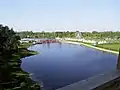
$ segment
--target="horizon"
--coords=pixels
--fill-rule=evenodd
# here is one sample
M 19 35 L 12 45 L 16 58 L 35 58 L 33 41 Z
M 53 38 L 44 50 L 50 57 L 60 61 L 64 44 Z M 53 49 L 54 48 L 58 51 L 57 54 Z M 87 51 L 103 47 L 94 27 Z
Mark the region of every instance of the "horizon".
M 47 33 L 60 32 L 77 32 L 75 31 L 68 31 L 70 30 L 64 31 L 31 31 L 25 30 L 27 31 L 23 30 L 25 31 L 15 31 L 18 32 L 28 32 L 39 33 L 43 32 Z M 100 33 L 98 32 L 120 32 L 120 31 L 96 31 L 96 32 Z M 82 32 L 80 33 L 85 32 L 90 32 L 91 33 L 95 31 L 82 31 L 79 30 L 79 32 Z
M 5 1 L 1 1 L 0 12 L 1 10 L 0 19 L 1 24 L 6 25 L 18 32 L 24 31 L 43 32 L 41 31 L 54 32 L 59 31 L 63 32 L 65 31 L 69 31 L 76 32 L 74 31 L 87 32 L 97 31 L 100 32 L 107 31 L 111 31 L 115 32 L 116 31 L 120 31 L 120 7 L 119 5 L 120 1 L 116 0 L 91 0 L 92 1 L 86 0 L 60 0 L 58 1 L 54 0 L 48 1 L 50 0 L 43 0 L 45 1 L 39 0 L 30 0 L 32 1 L 26 0 L 19 0 L 21 1 L 11 0 L 13 1 L 3 0 Z

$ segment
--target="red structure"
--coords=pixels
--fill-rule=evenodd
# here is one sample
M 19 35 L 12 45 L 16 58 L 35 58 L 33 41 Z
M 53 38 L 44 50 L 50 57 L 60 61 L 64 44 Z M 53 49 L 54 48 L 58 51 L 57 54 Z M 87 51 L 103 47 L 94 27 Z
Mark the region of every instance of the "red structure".
M 48 39 L 44 40 L 39 40 L 35 43 L 37 44 L 50 43 L 54 43 L 58 42 L 54 39 Z

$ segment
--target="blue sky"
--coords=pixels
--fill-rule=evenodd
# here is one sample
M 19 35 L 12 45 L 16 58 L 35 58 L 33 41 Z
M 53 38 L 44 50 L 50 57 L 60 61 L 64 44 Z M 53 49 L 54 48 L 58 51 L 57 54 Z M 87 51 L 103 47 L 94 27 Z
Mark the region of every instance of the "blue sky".
M 116 31 L 120 30 L 120 0 L 0 0 L 0 23 L 7 25 L 14 28 L 15 30 L 20 31 L 24 30 L 41 31 L 45 30 L 46 31 L 55 31 L 55 29 L 59 31 L 60 30 L 64 31 L 68 30 L 77 31 L 75 30 L 84 31 L 90 31 L 94 30 L 101 31 L 109 30 Z

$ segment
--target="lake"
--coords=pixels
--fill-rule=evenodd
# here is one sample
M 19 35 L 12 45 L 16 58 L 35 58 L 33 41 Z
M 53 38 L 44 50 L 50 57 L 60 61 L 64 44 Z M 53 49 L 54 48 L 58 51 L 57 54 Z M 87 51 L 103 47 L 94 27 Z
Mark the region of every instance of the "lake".
M 22 58 L 22 62 L 21 66 L 23 70 L 29 73 L 30 73 L 32 79 L 39 82 L 39 83 L 43 82 L 45 89 L 46 90 L 54 90 L 54 89 L 62 87 L 66 85 L 71 84 L 78 81 L 89 78 L 89 77 L 103 73 L 108 72 L 112 70 L 116 69 L 117 57 L 117 55 L 109 54 L 111 53 L 104 52 L 78 45 L 69 44 L 63 43 L 53 43 L 49 44 L 39 44 L 29 47 L 29 50 L 34 50 L 40 52 L 39 54 L 33 56 Z

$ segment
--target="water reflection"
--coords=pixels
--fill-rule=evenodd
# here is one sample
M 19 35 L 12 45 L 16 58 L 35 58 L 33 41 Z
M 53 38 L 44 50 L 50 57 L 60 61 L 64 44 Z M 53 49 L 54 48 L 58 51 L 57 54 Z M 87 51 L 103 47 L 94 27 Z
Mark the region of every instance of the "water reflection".
M 47 43 L 47 47 L 50 48 L 50 43 Z
M 63 47 L 62 46 L 62 43 L 59 43 L 59 48 Z

